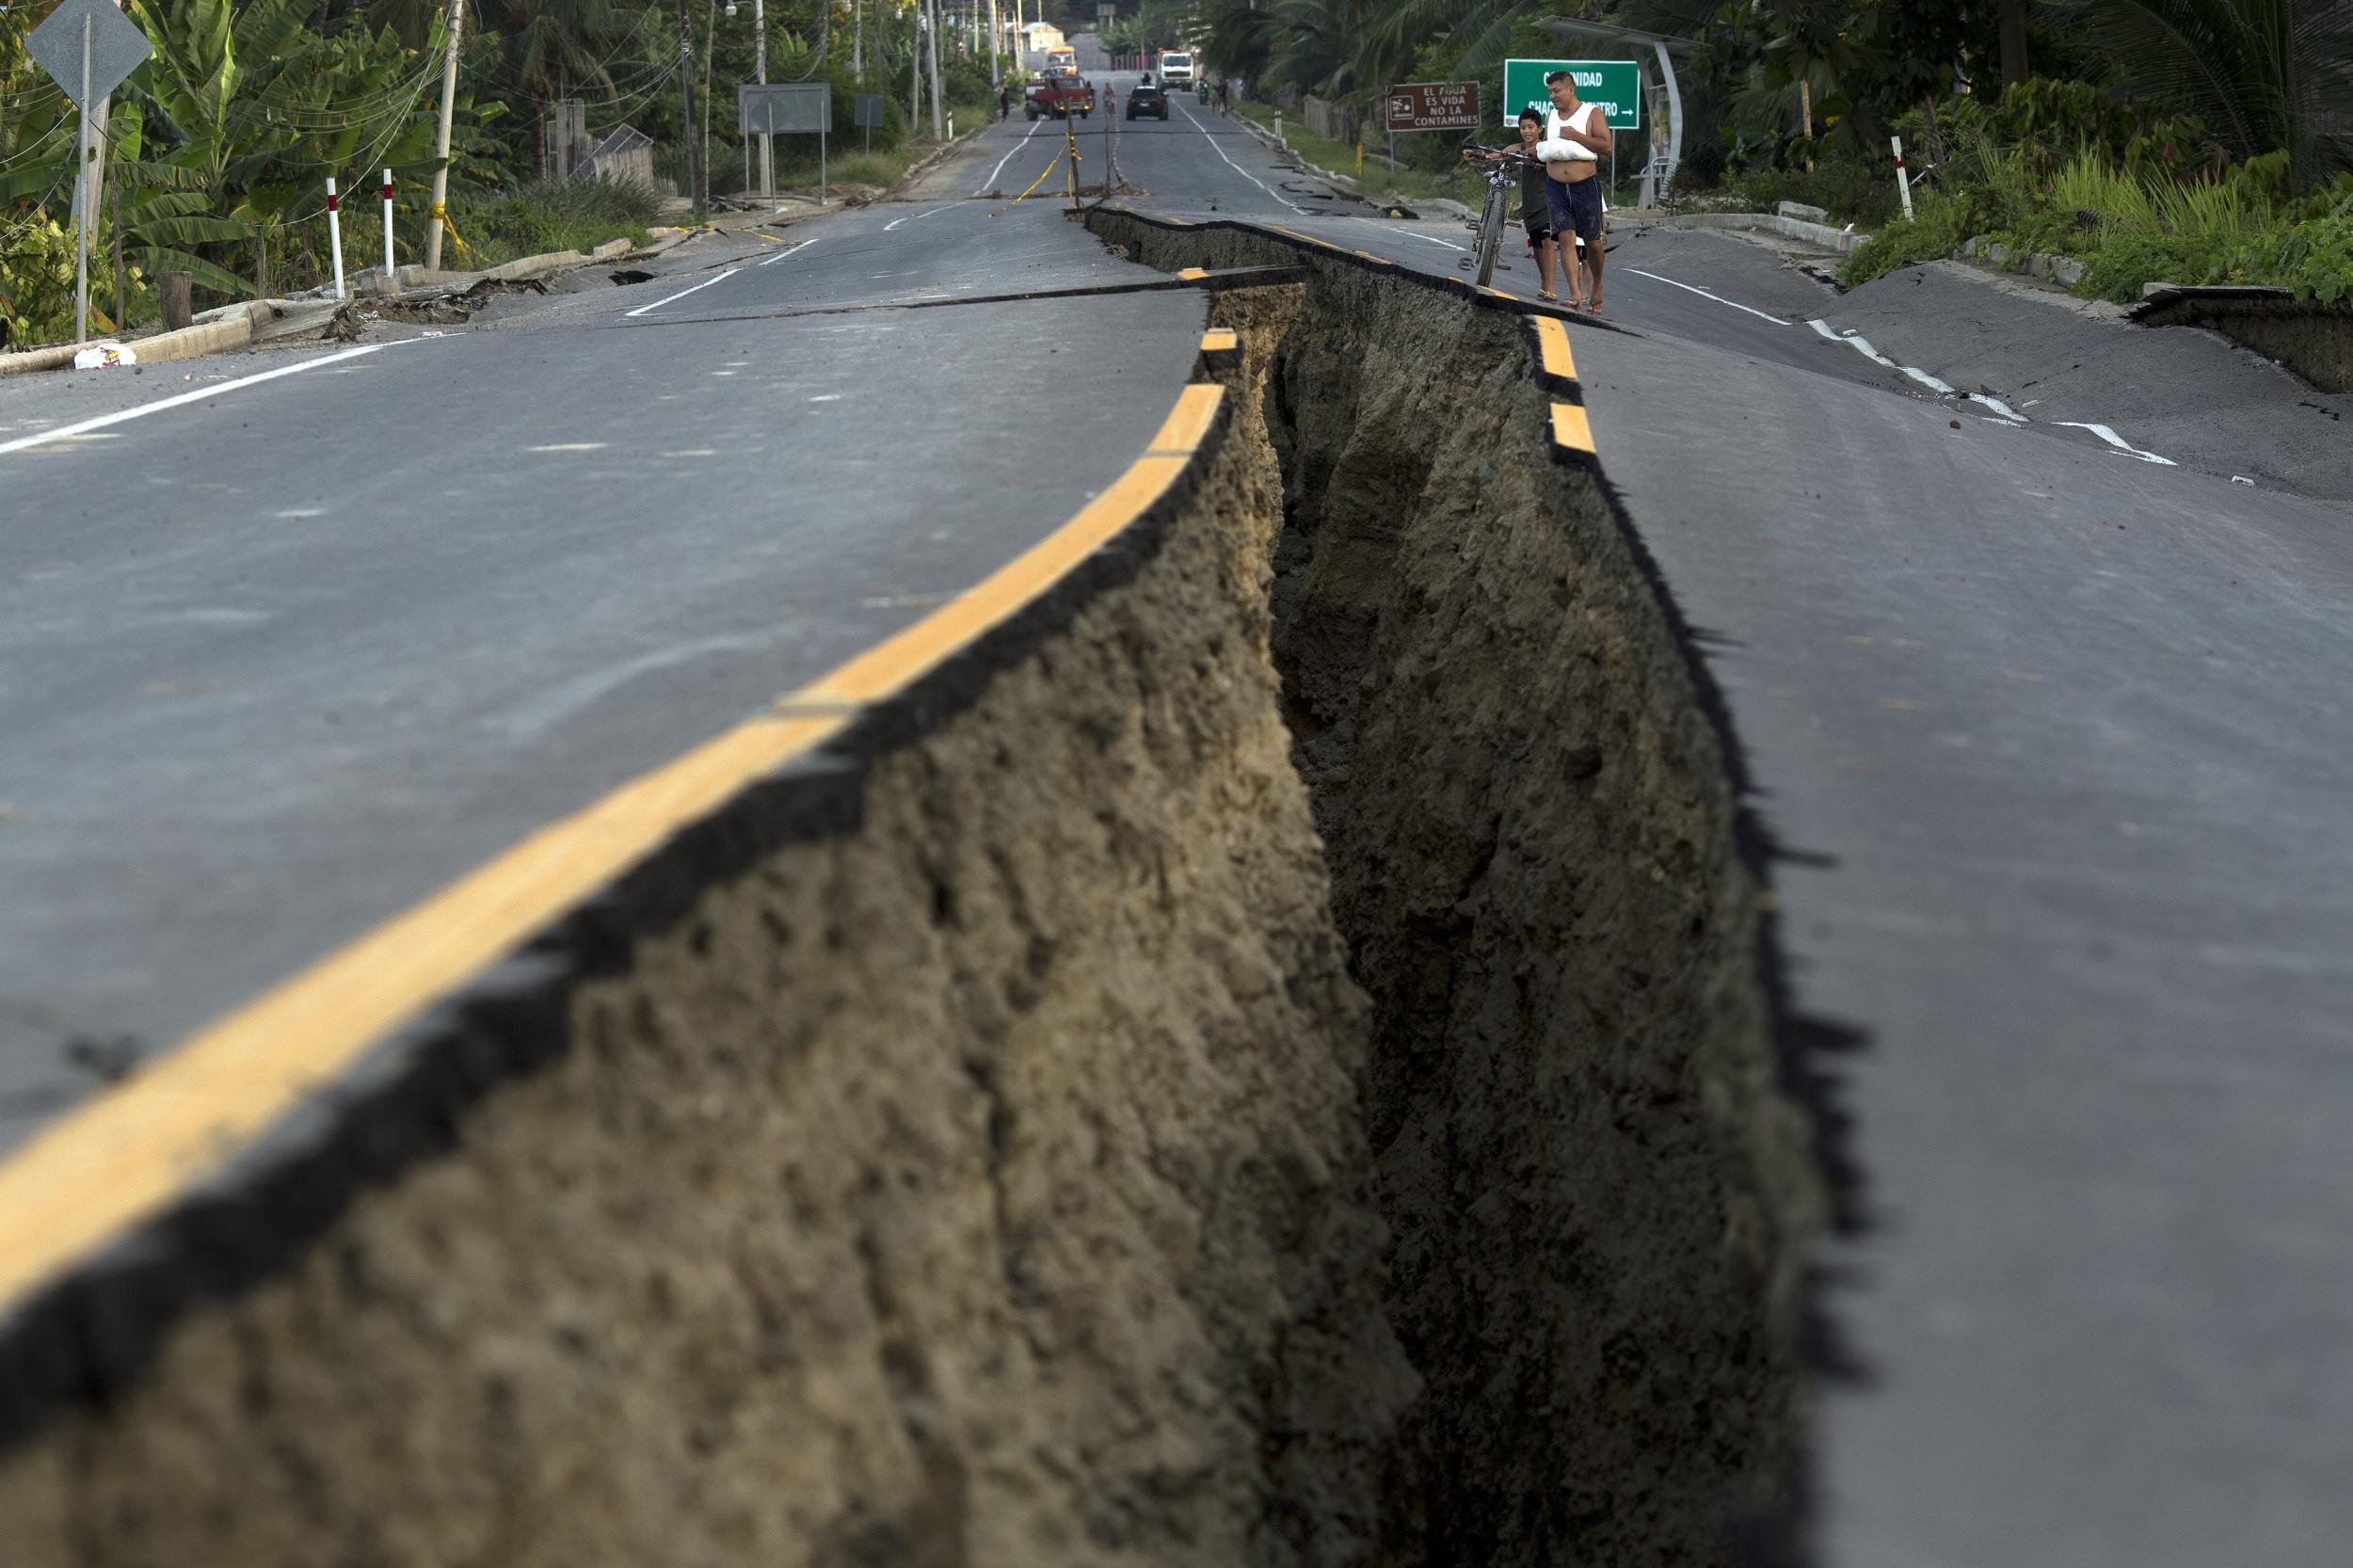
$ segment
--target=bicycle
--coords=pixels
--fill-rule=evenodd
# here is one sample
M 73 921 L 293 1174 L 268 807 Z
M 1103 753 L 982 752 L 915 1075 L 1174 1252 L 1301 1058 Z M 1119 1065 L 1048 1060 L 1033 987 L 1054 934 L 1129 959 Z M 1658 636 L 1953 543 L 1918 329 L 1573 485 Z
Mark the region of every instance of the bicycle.
M 1524 152 L 1473 144 L 1465 147 L 1465 156 L 1487 161 L 1484 175 L 1489 186 L 1479 219 L 1470 226 L 1478 235 L 1472 256 L 1457 265 L 1474 270 L 1478 285 L 1489 286 L 1497 262 L 1513 193 L 1513 163 L 1525 160 Z

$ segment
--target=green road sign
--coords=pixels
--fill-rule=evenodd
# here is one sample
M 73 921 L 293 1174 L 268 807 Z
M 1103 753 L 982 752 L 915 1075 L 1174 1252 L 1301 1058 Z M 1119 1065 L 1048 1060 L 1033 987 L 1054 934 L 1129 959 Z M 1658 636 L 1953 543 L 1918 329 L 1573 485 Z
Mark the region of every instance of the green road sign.
M 1548 72 L 1563 69 L 1572 70 L 1580 100 L 1602 104 L 1612 131 L 1636 131 L 1641 128 L 1640 67 L 1632 61 L 1507 59 L 1504 66 L 1502 118 L 1507 126 L 1514 122 L 1521 109 L 1531 104 L 1547 110 L 1551 102 L 1544 79 Z

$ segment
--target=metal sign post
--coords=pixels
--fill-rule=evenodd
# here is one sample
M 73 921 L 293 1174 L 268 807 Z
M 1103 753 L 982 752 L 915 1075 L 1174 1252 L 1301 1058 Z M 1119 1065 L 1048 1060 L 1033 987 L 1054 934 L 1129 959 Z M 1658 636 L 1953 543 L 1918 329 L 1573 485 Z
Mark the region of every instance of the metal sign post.
M 95 220 L 91 168 L 93 108 L 152 53 L 151 44 L 139 27 L 106 0 L 62 0 L 51 16 L 26 38 L 26 50 L 82 112 L 76 145 L 76 181 L 74 210 L 77 232 L 76 343 L 88 339 L 88 265 L 90 232 Z
M 82 110 L 77 129 L 75 222 L 77 236 L 75 343 L 87 341 L 88 310 L 88 265 L 90 230 L 95 216 L 91 212 L 89 168 L 91 152 L 90 121 L 92 58 L 94 24 L 86 15 L 81 30 L 82 38 L 79 104 Z
M 860 92 L 854 95 L 854 124 L 865 132 L 865 151 L 871 154 L 871 129 L 885 125 L 885 99 L 883 94 Z
M 739 131 L 746 136 L 816 133 L 820 138 L 820 183 L 818 204 L 824 206 L 827 178 L 827 136 L 832 116 L 829 83 L 759 84 L 743 84 L 738 88 Z

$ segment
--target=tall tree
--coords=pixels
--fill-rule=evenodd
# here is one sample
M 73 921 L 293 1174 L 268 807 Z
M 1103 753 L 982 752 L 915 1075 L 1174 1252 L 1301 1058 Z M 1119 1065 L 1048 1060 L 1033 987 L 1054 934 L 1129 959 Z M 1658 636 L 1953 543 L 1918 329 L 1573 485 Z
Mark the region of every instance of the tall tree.
M 2002 80 L 2006 87 L 2025 81 L 2029 74 L 2026 31 L 2026 0 L 1997 0 L 1996 9 Z
M 2054 0 L 2054 8 L 2085 36 L 2099 38 L 2136 93 L 2176 101 L 2212 124 L 2233 152 L 2245 158 L 2278 150 L 2288 152 L 2292 178 L 2299 187 L 2353 167 L 2353 0 Z

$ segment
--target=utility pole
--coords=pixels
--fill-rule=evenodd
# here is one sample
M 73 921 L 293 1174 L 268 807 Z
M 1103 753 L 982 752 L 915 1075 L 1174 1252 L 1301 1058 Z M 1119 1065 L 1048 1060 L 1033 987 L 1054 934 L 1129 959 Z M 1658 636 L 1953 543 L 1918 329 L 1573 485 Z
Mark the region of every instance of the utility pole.
M 703 70 L 702 137 L 699 149 L 700 155 L 701 195 L 699 205 L 707 215 L 711 210 L 712 117 L 714 105 L 716 0 L 706 0 L 706 32 Z
M 944 140 L 946 136 L 943 116 L 941 68 L 939 62 L 939 36 L 941 29 L 939 0 L 930 0 L 931 17 L 928 47 L 932 117 L 935 140 Z
M 680 29 L 680 72 L 682 94 L 682 135 L 687 153 L 687 197 L 693 208 L 694 220 L 698 224 L 706 218 L 701 198 L 702 183 L 698 173 L 699 162 L 695 118 L 695 84 L 689 0 L 679 0 L 678 9 Z
M 910 136 L 918 133 L 921 117 L 921 41 L 925 20 L 920 3 L 913 15 L 914 36 L 911 41 L 910 95 L 908 124 Z
M 1002 35 L 997 0 L 988 0 L 989 49 L 992 87 L 1002 82 L 1001 56 Z
M 88 172 L 89 182 L 85 221 L 94 225 L 100 201 L 106 194 L 106 168 L 110 154 L 111 98 L 111 93 L 101 97 L 94 107 L 93 155 Z M 114 193 L 113 208 L 116 286 L 114 306 L 118 334 L 127 329 L 122 304 L 123 272 L 120 259 L 120 192 Z M 121 0 L 114 0 L 117 9 L 123 9 Z
M 90 234 L 95 223 L 90 168 L 92 104 L 89 89 L 91 80 L 94 30 L 91 19 L 84 14 L 80 104 L 82 111 L 77 130 L 77 255 L 75 344 L 88 340 L 88 263 Z
M 754 19 L 757 81 L 760 86 L 767 83 L 767 56 L 764 14 L 764 0 L 754 0 Z M 760 187 L 763 200 L 774 200 L 772 136 L 763 132 L 760 138 Z
M 440 163 L 433 178 L 426 244 L 425 266 L 429 270 L 440 269 L 444 228 L 450 146 L 463 19 L 463 0 L 449 0 L 446 18 L 446 45 L 437 141 Z
M 862 19 L 862 0 L 853 0 L 853 69 L 854 78 L 861 87 L 864 81 L 862 58 L 863 25 Z

